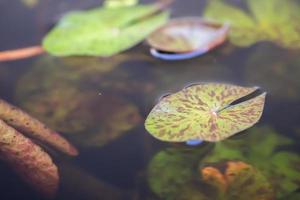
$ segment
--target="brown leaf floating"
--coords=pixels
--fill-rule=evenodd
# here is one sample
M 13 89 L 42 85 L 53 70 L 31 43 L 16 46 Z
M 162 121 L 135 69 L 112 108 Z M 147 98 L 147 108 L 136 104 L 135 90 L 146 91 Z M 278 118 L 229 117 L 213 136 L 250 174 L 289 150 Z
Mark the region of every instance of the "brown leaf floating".
M 8 124 L 24 132 L 29 136 L 47 144 L 69 155 L 74 156 L 78 154 L 76 148 L 71 145 L 66 139 L 61 136 L 56 132 L 50 129 L 40 121 L 32 117 L 23 111 L 11 105 L 5 101 L 0 99 L 0 118 Z
M 23 135 L 0 119 L 0 149 L 1 159 L 5 161 L 14 168 L 14 169 L 23 179 L 23 180 L 29 184 L 38 192 L 49 198 L 54 196 L 58 188 L 59 180 L 58 170 L 56 166 L 53 162 L 49 155 L 38 146 L 29 139 L 23 136 Z
M 34 143 L 30 138 L 39 140 L 40 142 L 45 143 L 67 154 L 73 156 L 78 154 L 76 148 L 56 132 L 46 127 L 43 123 L 29 115 L 20 109 L 13 106 L 5 101 L 0 99 L 0 158 L 9 164 L 22 178 L 26 182 L 34 189 L 45 197 L 48 198 L 54 198 L 56 194 L 59 184 L 59 176 L 57 167 L 53 162 L 50 156 L 39 146 Z M 27 134 L 31 138 L 24 137 L 23 132 Z

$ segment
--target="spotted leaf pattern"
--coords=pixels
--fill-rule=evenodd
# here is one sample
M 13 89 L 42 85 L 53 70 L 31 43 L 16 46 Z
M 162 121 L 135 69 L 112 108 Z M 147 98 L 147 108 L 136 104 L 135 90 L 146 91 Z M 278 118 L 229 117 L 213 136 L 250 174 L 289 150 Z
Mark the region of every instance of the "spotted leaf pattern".
M 53 162 L 50 156 L 37 145 L 35 144 L 29 139 L 23 136 L 23 135 L 0 119 L 0 149 L 1 159 L 7 162 L 23 179 L 23 180 L 29 184 L 36 190 L 40 193 L 49 198 L 54 197 L 58 188 L 59 180 L 58 170 L 56 166 Z
M 155 137 L 163 141 L 182 142 L 194 139 L 213 142 L 222 140 L 254 125 L 260 118 L 263 111 L 266 93 L 263 93 L 246 101 L 232 105 L 233 102 L 252 93 L 258 89 L 257 87 L 242 87 L 229 84 L 213 83 L 205 83 L 190 86 L 176 93 L 164 97 L 160 101 L 153 109 L 148 116 L 145 122 L 146 129 Z

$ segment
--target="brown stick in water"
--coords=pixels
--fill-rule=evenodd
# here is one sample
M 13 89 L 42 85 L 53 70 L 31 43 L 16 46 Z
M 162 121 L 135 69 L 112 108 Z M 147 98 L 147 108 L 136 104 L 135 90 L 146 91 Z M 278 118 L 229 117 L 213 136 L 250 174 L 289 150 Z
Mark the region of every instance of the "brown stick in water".
M 45 50 L 41 47 L 43 46 L 31 46 L 33 47 L 28 47 L 14 50 L 0 51 L 0 62 L 6 61 L 10 61 L 27 58 L 39 55 L 45 52 Z

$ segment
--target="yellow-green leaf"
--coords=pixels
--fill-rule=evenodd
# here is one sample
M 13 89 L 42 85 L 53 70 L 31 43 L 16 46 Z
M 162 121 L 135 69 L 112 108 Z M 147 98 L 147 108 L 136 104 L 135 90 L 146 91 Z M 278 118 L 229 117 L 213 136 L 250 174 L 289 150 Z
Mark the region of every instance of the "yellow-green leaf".
M 255 124 L 260 118 L 263 110 L 265 99 L 265 93 L 243 102 L 231 105 L 233 102 L 256 91 L 258 87 L 241 87 L 229 84 L 211 83 L 207 83 L 205 84 L 199 84 L 188 87 L 178 92 L 165 97 L 155 106 L 146 119 L 145 126 L 148 131 L 155 137 L 161 140 L 166 141 L 181 142 L 190 140 L 219 141 L 246 129 Z
M 299 27 L 300 13 L 300 4 L 294 0 L 288 0 L 284 1 L 280 0 L 246 0 L 247 5 L 249 12 L 243 10 L 233 5 L 229 5 L 222 0 L 211 0 L 205 9 L 204 16 L 221 22 L 226 22 L 231 24 L 230 41 L 237 46 L 248 46 L 260 41 L 271 41 L 283 47 L 295 49 L 300 49 L 300 31 Z
M 108 8 L 114 8 L 128 6 L 133 6 L 137 4 L 138 4 L 139 0 L 105 0 L 104 2 L 104 6 Z
M 82 11 L 72 12 L 63 17 L 58 24 L 43 40 L 43 47 L 50 53 L 59 56 L 81 55 L 100 56 L 111 56 L 121 52 L 139 43 L 151 33 L 166 22 L 168 18 L 168 12 L 158 12 L 162 8 L 157 4 L 152 5 L 141 5 L 125 7 L 109 8 L 98 8 L 87 11 Z

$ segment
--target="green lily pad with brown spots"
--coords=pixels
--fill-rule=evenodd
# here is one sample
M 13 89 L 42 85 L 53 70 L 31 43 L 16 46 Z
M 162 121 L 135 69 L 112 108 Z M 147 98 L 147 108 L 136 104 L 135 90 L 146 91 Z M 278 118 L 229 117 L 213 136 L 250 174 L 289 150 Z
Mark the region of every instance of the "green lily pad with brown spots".
M 160 101 L 153 109 L 148 116 L 145 123 L 146 128 L 153 136 L 162 141 L 181 142 L 192 140 L 200 140 L 213 142 L 225 139 L 256 124 L 261 116 L 263 111 L 266 93 L 263 93 L 257 96 L 244 101 L 240 98 L 247 97 L 259 89 L 256 87 L 242 87 L 229 84 L 213 83 L 205 83 L 203 84 L 198 84 L 187 87 L 176 93 L 164 97 Z M 238 100 L 242 102 L 235 103 Z

